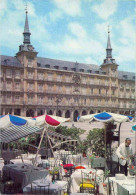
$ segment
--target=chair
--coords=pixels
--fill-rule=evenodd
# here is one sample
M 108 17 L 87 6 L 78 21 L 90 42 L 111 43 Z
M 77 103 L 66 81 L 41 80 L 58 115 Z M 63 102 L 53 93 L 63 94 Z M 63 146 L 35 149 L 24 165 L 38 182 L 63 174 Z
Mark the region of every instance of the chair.
M 85 172 L 81 171 L 82 182 L 80 184 L 80 192 L 82 193 L 86 193 L 97 194 L 98 192 L 98 187 L 96 181 L 96 173 L 92 174 L 88 173 L 83 173 Z
M 129 191 L 128 190 L 124 188 L 120 185 L 117 183 L 117 190 L 118 194 L 129 195 Z
M 31 194 L 45 194 L 43 195 L 51 194 L 49 192 L 49 188 L 50 184 L 49 184 L 45 186 L 32 186 L 32 183 L 31 185 Z
M 4 194 L 15 194 L 23 191 L 21 189 L 21 184 L 13 182 L 12 180 L 8 180 L 10 181 L 6 181 L 4 184 Z
M 67 187 L 67 194 L 69 195 L 71 193 L 71 189 L 72 179 L 73 178 L 69 177 Z

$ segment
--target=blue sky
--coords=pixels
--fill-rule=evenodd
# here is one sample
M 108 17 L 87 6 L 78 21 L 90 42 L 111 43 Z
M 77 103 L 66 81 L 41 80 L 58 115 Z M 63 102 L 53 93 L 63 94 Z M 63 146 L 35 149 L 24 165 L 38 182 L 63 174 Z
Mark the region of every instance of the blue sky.
M 101 65 L 106 55 L 107 33 L 108 25 L 110 25 L 111 46 L 113 50 L 112 54 L 119 66 L 119 70 L 125 71 L 134 72 L 136 68 L 136 34 L 135 36 L 136 28 L 135 20 L 136 16 L 136 0 L 26 0 L 0 0 L 0 24 L 1 28 L 0 37 L 0 51 L 2 55 L 7 55 L 14 56 L 18 51 L 19 45 L 23 43 L 23 36 L 25 17 L 25 7 L 26 1 L 28 6 L 28 13 L 29 27 L 31 34 L 31 44 L 35 47 L 39 57 L 44 57 L 48 58 L 79 62 L 90 64 L 94 64 Z

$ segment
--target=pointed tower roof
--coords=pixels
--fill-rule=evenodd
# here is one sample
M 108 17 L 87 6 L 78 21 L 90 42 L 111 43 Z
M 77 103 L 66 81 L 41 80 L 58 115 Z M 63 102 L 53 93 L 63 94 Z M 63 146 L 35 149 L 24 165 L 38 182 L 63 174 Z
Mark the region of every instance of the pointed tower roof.
M 104 61 L 102 65 L 103 67 L 103 65 L 116 64 L 117 65 L 115 61 L 116 60 L 112 58 L 112 49 L 110 39 L 110 34 L 109 25 L 108 28 L 108 38 L 107 42 L 106 55 L 106 59 L 104 59 Z
M 107 45 L 107 49 L 111 49 L 110 36 L 109 25 L 108 28 L 108 38 Z
M 24 33 L 29 33 L 29 27 L 27 14 L 28 13 L 26 9 L 26 16 L 24 29 Z
M 27 17 L 28 11 L 27 10 L 27 6 L 26 4 L 26 7 L 25 11 L 26 9 L 25 14 L 26 12 L 25 22 L 23 36 L 23 44 L 19 46 L 19 52 L 18 53 L 23 51 L 27 51 L 36 53 L 37 55 L 37 53 L 34 48 L 31 44 L 30 39 L 31 33 L 29 31 L 28 16 Z

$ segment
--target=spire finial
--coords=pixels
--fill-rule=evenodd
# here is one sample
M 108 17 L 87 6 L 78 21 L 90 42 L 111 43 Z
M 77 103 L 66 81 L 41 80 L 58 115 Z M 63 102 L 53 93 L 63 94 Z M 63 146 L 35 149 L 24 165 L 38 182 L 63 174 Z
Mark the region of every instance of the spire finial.
M 27 7 L 27 3 L 26 1 L 25 9 L 26 15 L 28 12 Z
M 108 33 L 110 33 L 110 28 L 108 24 Z

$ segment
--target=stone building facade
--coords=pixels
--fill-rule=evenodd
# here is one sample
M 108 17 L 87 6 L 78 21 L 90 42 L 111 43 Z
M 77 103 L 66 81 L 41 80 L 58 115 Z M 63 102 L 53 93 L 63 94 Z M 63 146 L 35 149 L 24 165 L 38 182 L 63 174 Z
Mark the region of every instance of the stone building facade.
M 45 113 L 52 114 L 64 117 L 69 117 L 76 122 L 77 116 L 93 113 L 106 111 L 130 115 L 134 115 L 135 107 L 135 74 L 130 72 L 118 71 L 118 65 L 112 57 L 112 50 L 110 40 L 110 32 L 108 32 L 108 36 L 106 52 L 106 58 L 101 66 L 90 64 L 86 64 L 74 62 L 38 57 L 38 53 L 30 43 L 30 35 L 27 12 L 26 13 L 25 25 L 23 35 L 23 44 L 19 46 L 19 50 L 15 57 L 1 55 L 1 66 L 0 73 L 1 105 L 0 110 L 1 114 L 5 114 L 9 113 L 17 115 L 28 116 L 33 116 L 40 115 Z

